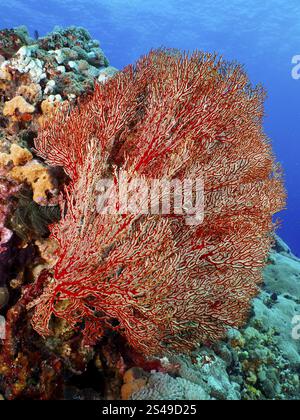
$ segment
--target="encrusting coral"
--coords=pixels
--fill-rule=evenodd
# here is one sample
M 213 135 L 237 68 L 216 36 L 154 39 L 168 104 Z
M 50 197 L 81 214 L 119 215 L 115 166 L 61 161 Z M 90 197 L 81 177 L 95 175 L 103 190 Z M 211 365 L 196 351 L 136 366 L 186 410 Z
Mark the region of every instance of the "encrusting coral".
M 13 122 L 14 121 L 20 121 L 18 120 L 30 121 L 32 118 L 31 114 L 34 113 L 35 109 L 34 106 L 30 105 L 23 97 L 24 96 L 16 96 L 11 100 L 6 102 L 3 109 L 3 115 L 7 117 L 12 117 Z
M 13 143 L 9 154 L 5 153 L 0 153 L 0 167 L 7 166 L 11 163 L 13 164 L 8 173 L 10 177 L 19 183 L 26 183 L 31 186 L 33 193 L 33 200 L 40 204 L 45 204 L 48 202 L 47 193 L 52 192 L 54 189 L 53 181 L 46 166 L 34 160 L 31 152 Z
M 230 326 L 239 327 L 247 320 L 251 300 L 258 292 L 274 228 L 272 216 L 284 206 L 285 196 L 279 168 L 275 163 L 270 144 L 262 129 L 264 91 L 260 87 L 252 88 L 246 75 L 239 66 L 226 63 L 211 54 L 194 53 L 191 57 L 166 51 L 156 51 L 139 60 L 135 67 L 130 66 L 106 83 L 99 85 L 91 99 L 83 102 L 70 114 L 59 114 L 41 131 L 35 144 L 39 154 L 49 165 L 61 165 L 71 180 L 61 197 L 61 222 L 51 227 L 51 238 L 56 239 L 59 246 L 56 265 L 32 285 L 34 298 L 27 300 L 27 310 L 34 309 L 32 323 L 37 332 L 43 336 L 51 334 L 52 316 L 64 319 L 73 329 L 82 330 L 86 343 L 94 343 L 111 331 L 117 332 L 136 350 L 146 355 L 159 355 L 171 352 L 187 352 L 199 344 L 214 341 L 222 337 Z M 109 198 L 109 204 L 116 210 L 115 214 L 99 214 L 96 210 L 98 181 L 104 178 L 113 180 L 118 188 L 118 172 L 126 173 L 129 179 L 141 178 L 146 181 L 152 178 L 178 180 L 203 178 L 205 189 L 205 216 L 202 224 L 187 225 L 185 215 L 118 214 L 118 206 Z

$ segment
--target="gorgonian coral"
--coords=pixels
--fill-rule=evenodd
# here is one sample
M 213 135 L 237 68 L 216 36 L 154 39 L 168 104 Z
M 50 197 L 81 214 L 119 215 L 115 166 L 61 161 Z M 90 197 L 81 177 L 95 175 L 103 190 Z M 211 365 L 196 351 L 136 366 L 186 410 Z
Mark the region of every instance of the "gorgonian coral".
M 71 179 L 61 198 L 62 221 L 51 227 L 51 236 L 59 242 L 56 266 L 48 275 L 38 298 L 29 304 L 27 308 L 35 308 L 32 323 L 37 332 L 45 336 L 51 333 L 51 316 L 63 318 L 76 328 L 83 330 L 87 342 L 94 342 L 111 330 L 118 332 L 137 350 L 147 355 L 164 354 L 169 351 L 188 351 L 198 343 L 220 339 L 229 326 L 239 327 L 246 320 L 251 300 L 257 293 L 262 271 L 272 239 L 272 215 L 283 207 L 285 196 L 279 170 L 275 162 L 269 142 L 262 130 L 264 92 L 260 87 L 252 88 L 247 77 L 241 68 L 209 54 L 195 53 L 191 57 L 171 52 L 155 51 L 140 59 L 134 67 L 130 66 L 105 84 L 97 86 L 94 95 L 70 113 L 60 113 L 42 130 L 36 142 L 36 150 L 49 164 L 62 166 Z M 112 178 L 117 184 L 116 171 L 121 168 L 130 179 L 141 177 L 145 180 L 152 178 L 180 179 L 203 177 L 205 190 L 205 216 L 202 224 L 187 226 L 184 215 L 114 214 L 100 214 L 96 213 L 97 183 L 101 178 Z

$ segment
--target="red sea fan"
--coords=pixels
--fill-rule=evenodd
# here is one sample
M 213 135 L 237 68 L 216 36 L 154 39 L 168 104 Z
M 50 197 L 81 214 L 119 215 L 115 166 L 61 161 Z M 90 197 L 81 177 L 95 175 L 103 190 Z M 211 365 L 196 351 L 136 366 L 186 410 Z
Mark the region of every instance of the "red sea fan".
M 63 318 L 75 328 L 82 328 L 87 342 L 93 343 L 112 330 L 117 331 L 137 350 L 147 355 L 159 355 L 171 351 L 188 351 L 201 342 L 210 342 L 221 338 L 229 327 L 239 327 L 247 318 L 251 300 L 257 293 L 273 232 L 272 215 L 284 206 L 285 195 L 278 168 L 274 161 L 270 145 L 262 129 L 264 93 L 260 87 L 252 88 L 246 75 L 239 66 L 228 64 L 209 54 L 195 53 L 191 57 L 167 51 L 154 51 L 117 75 L 105 84 L 96 86 L 94 95 L 68 114 L 58 114 L 41 132 L 36 142 L 36 150 L 51 165 L 62 165 L 71 179 L 61 198 L 62 220 L 51 228 L 51 236 L 59 242 L 58 260 L 38 296 L 27 308 L 34 308 L 33 327 L 43 336 L 51 334 L 51 316 Z M 121 169 L 131 179 L 139 177 L 145 181 L 154 178 L 173 180 L 203 177 L 205 192 L 205 215 L 203 223 L 187 226 L 185 215 L 117 214 L 100 214 L 96 212 L 97 182 L 105 177 L 117 183 L 116 172 Z

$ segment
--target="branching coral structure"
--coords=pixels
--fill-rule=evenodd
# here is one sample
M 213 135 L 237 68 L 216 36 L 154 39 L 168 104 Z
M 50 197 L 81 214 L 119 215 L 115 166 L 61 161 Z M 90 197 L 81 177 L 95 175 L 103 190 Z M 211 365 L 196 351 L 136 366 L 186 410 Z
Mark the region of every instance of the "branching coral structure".
M 262 129 L 264 90 L 260 87 L 252 88 L 242 68 L 225 62 L 216 56 L 197 52 L 190 56 L 171 51 L 153 51 L 105 83 L 97 85 L 93 96 L 68 113 L 58 113 L 40 132 L 35 145 L 37 152 L 50 165 L 63 167 L 70 179 L 61 197 L 61 222 L 51 226 L 51 237 L 59 243 L 56 266 L 45 275 L 37 297 L 27 305 L 33 311 L 32 322 L 37 332 L 44 336 L 50 335 L 53 317 L 64 318 L 69 324 L 83 333 L 87 344 L 92 344 L 112 331 L 121 335 L 136 350 L 147 356 L 189 351 L 199 343 L 211 342 L 223 337 L 228 327 L 240 327 L 248 317 L 251 299 L 257 294 L 274 229 L 272 216 L 284 206 L 285 196 L 280 169 L 275 161 L 270 144 Z M 96 211 L 97 185 L 100 179 L 108 178 L 118 182 L 116 174 L 120 169 L 130 178 L 181 180 L 202 177 L 205 189 L 204 220 L 201 224 L 187 225 L 184 215 L 122 214 L 100 214 Z

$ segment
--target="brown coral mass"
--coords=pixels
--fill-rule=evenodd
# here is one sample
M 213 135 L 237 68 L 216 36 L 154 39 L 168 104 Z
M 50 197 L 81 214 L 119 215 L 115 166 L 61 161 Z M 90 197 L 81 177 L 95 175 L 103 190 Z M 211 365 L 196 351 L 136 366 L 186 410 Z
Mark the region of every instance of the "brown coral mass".
M 284 206 L 285 196 L 279 169 L 274 160 L 270 144 L 262 129 L 264 92 L 261 87 L 252 88 L 242 68 L 209 54 L 195 53 L 191 56 L 165 51 L 154 51 L 120 73 L 107 83 L 97 86 L 94 95 L 69 114 L 61 113 L 48 123 L 35 142 L 37 151 L 49 164 L 62 166 L 71 179 L 61 199 L 63 220 L 51 228 L 51 237 L 59 241 L 58 260 L 38 296 L 27 308 L 35 308 L 32 325 L 44 337 L 51 333 L 50 320 L 52 315 L 63 318 L 75 328 L 81 328 L 87 342 L 93 343 L 113 330 L 119 333 L 137 350 L 147 355 L 162 354 L 173 351 L 188 351 L 201 342 L 210 342 L 221 338 L 229 327 L 240 327 L 247 318 L 251 300 L 256 295 L 271 242 L 273 228 L 272 215 Z M 101 215 L 96 212 L 96 184 L 102 177 L 114 178 L 115 171 L 121 168 L 131 177 L 179 179 L 203 177 L 205 189 L 205 216 L 202 225 L 187 226 L 183 216 L 123 215 Z

